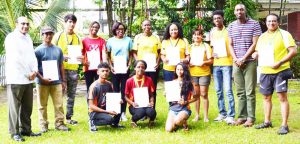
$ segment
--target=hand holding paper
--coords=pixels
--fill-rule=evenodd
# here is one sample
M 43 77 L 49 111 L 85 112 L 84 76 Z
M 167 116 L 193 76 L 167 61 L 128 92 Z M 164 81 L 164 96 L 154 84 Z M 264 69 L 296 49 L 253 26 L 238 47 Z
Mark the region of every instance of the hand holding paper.
M 133 89 L 134 95 L 134 102 L 137 103 L 138 107 L 149 107 L 149 96 L 148 89 L 147 87 L 143 87 L 141 88 L 135 88 Z
M 121 93 L 106 93 L 106 110 L 112 112 L 121 113 L 121 103 L 120 105 L 121 97 Z
M 174 80 L 173 81 L 169 81 L 165 82 L 165 86 L 166 98 L 167 102 L 180 101 L 180 87 L 178 81 Z

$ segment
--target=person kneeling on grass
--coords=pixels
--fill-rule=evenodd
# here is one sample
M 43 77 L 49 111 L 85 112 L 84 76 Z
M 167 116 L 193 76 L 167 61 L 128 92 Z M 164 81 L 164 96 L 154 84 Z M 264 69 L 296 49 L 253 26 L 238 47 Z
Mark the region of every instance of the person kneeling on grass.
M 156 112 L 154 108 L 154 97 L 153 95 L 155 88 L 151 78 L 147 76 L 143 75 L 145 74 L 145 70 L 147 67 L 146 61 L 142 60 L 138 60 L 134 63 L 135 75 L 128 79 L 126 83 L 125 92 L 125 98 L 129 105 L 129 112 L 131 113 L 132 117 L 131 126 L 134 128 L 138 127 L 137 126 L 137 121 L 142 119 L 142 118 L 146 116 L 150 118 L 148 126 L 151 128 L 154 126 L 154 121 L 156 117 Z M 136 97 L 134 93 L 134 89 L 139 89 L 141 90 L 142 88 L 146 88 L 148 92 L 149 96 L 149 106 L 147 107 L 139 107 L 139 106 L 135 101 L 134 97 Z
M 175 79 L 172 81 L 178 81 L 179 84 L 181 89 L 180 96 L 181 94 L 181 100 L 177 102 L 171 102 L 170 104 L 168 116 L 165 128 L 167 132 L 171 132 L 176 131 L 178 126 L 183 126 L 184 130 L 189 130 L 188 128 L 187 121 L 191 114 L 191 112 L 189 104 L 198 100 L 199 98 L 194 93 L 193 86 L 191 81 L 191 77 L 187 66 L 182 63 L 180 63 L 176 65 L 175 70 Z M 193 98 L 191 98 L 192 96 L 193 94 Z
M 107 80 L 110 71 L 108 63 L 102 63 L 98 65 L 98 69 L 97 73 L 99 76 L 98 80 L 92 83 L 89 89 L 88 102 L 89 108 L 89 112 L 90 122 L 89 120 L 90 126 L 90 131 L 93 132 L 97 131 L 97 130 L 96 126 L 107 125 L 111 125 L 111 127 L 116 128 L 126 128 L 123 126 L 119 125 L 121 114 L 117 114 L 116 112 L 112 111 L 107 111 L 106 108 L 106 93 L 109 92 L 113 92 L 113 90 L 112 83 Z M 120 103 L 123 103 L 122 99 L 121 101 L 120 99 Z

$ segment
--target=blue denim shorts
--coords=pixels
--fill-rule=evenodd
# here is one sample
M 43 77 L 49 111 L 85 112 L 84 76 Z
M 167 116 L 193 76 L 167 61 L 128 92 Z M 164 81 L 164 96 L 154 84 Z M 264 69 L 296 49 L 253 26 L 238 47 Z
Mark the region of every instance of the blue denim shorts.
M 192 110 L 184 109 L 182 110 L 177 112 L 172 110 L 169 110 L 169 113 L 171 113 L 176 116 L 180 113 L 178 112 L 183 112 L 181 111 L 185 112 L 188 116 L 190 116 L 192 112 L 190 111 Z

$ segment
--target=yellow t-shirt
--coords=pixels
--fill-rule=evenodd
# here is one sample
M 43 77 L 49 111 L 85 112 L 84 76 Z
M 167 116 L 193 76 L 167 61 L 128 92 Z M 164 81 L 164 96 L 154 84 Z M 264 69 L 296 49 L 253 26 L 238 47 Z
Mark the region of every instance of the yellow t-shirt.
M 199 77 L 200 76 L 207 76 L 211 74 L 210 67 L 211 66 L 204 65 L 202 66 L 190 66 L 190 72 L 191 76 Z M 191 53 L 192 49 L 196 48 L 197 49 L 203 49 L 204 54 L 203 59 L 203 61 L 207 60 L 212 58 L 212 51 L 211 47 L 207 44 L 203 42 L 198 46 L 196 46 L 193 44 L 191 45 L 190 52 Z M 192 56 L 191 54 L 191 59 L 192 59 L 193 54 Z
M 142 33 L 137 35 L 136 34 L 134 41 L 133 50 L 137 51 L 138 60 L 144 59 L 143 58 L 144 54 L 149 53 L 155 54 L 157 59 L 158 55 L 157 50 L 161 49 L 161 43 L 159 37 L 156 35 L 152 35 L 148 37 L 149 36 L 144 36 L 144 34 Z
M 171 40 L 172 39 L 164 40 L 162 42 L 162 47 L 161 54 L 164 55 L 169 55 L 166 53 L 166 49 L 169 48 L 174 48 L 174 47 L 178 49 L 179 49 L 180 57 L 180 59 L 183 59 L 187 56 L 185 55 L 189 55 L 189 45 L 188 41 L 184 38 L 185 39 L 181 39 Z M 163 69 L 169 71 L 175 71 L 175 66 L 171 65 L 169 65 L 166 63 L 163 64 Z
M 52 41 L 53 44 L 61 48 L 64 55 L 68 55 L 68 50 L 67 46 L 70 45 L 80 45 L 80 46 L 82 50 L 82 46 L 80 38 L 74 33 L 71 35 L 69 35 L 64 32 L 59 32 L 55 34 Z M 78 64 L 67 64 L 69 63 L 64 61 L 63 64 L 64 64 L 64 68 L 68 70 L 77 70 L 79 66 Z M 67 40 L 66 38 L 67 36 Z
M 227 55 L 227 57 L 222 57 L 214 58 L 214 66 L 232 66 L 233 61 L 229 49 L 228 32 L 226 28 L 224 26 L 223 28 L 220 32 L 215 26 L 211 31 L 210 33 L 211 45 L 213 47 L 213 51 L 215 50 L 214 47 L 215 43 L 222 42 L 226 41 L 225 42 L 226 49 Z
M 274 32 L 268 32 L 268 31 L 264 33 L 259 37 L 256 47 L 256 51 L 258 51 L 258 54 L 267 52 L 269 51 L 266 51 L 262 50 L 268 46 L 270 46 L 273 48 L 274 52 L 274 62 L 278 62 L 279 61 L 285 56 L 288 54 L 288 50 L 287 48 L 292 46 L 296 46 L 295 41 L 289 32 L 288 32 L 284 30 L 278 29 Z M 261 66 L 261 73 L 266 74 L 275 74 L 286 69 L 290 68 L 290 62 L 285 62 L 285 63 L 281 65 L 278 69 L 274 69 L 269 66 Z

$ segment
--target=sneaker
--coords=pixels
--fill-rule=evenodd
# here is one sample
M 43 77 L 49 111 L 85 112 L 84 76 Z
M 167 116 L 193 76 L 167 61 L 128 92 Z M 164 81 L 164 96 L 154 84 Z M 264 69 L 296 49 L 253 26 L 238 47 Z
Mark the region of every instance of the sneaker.
M 234 118 L 232 117 L 227 117 L 223 120 L 229 125 L 234 125 L 235 123 Z
M 155 122 L 153 121 L 149 121 L 148 127 L 151 128 L 153 128 L 155 126 Z
M 131 124 L 132 128 L 137 128 L 138 127 L 136 122 L 133 122 L 132 120 Z
M 14 141 L 22 142 L 26 140 L 19 134 L 12 134 L 11 137 Z
M 44 133 L 45 133 L 49 131 L 48 129 L 48 125 L 43 125 L 45 126 L 41 126 L 41 131 L 39 132 Z
M 98 130 L 96 126 L 94 124 L 93 120 L 90 120 L 89 122 L 90 132 L 96 132 Z
M 128 121 L 128 120 L 124 112 L 122 112 L 121 117 L 121 121 L 125 121 L 123 122 L 127 121 Z
M 45 133 L 49 131 L 48 129 L 43 127 L 43 129 L 42 127 L 40 132 L 42 133 Z
M 76 120 L 68 119 L 65 121 L 69 124 L 73 125 L 77 125 L 78 123 Z
M 261 129 L 268 128 L 272 127 L 272 123 L 270 122 L 263 122 L 263 123 L 256 126 L 255 125 L 255 129 Z
M 69 131 L 70 129 L 66 126 L 63 124 L 60 125 L 55 127 L 56 130 L 63 131 Z
M 278 131 L 277 133 L 280 135 L 284 135 L 288 133 L 289 131 L 289 130 L 288 126 L 281 126 Z
M 117 125 L 113 124 L 111 126 L 112 128 L 123 129 L 125 128 L 125 126 L 118 124 Z
M 217 118 L 214 119 L 215 122 L 220 122 L 226 118 L 226 116 L 219 114 Z

